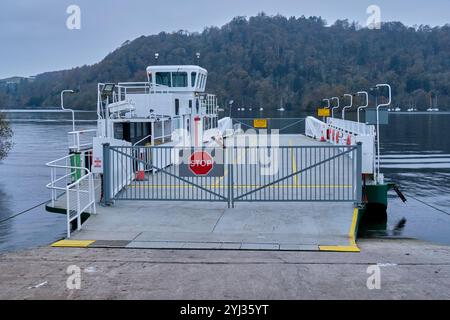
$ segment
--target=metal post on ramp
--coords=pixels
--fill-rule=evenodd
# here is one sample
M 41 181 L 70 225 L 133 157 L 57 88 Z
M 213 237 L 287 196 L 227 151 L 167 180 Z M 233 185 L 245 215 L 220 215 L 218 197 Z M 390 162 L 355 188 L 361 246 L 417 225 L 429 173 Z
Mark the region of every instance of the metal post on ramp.
M 111 174 L 110 169 L 111 171 L 110 160 L 110 145 L 109 143 L 105 143 L 104 145 L 103 143 L 103 204 L 108 206 L 111 202 Z
M 359 206 L 362 202 L 362 143 L 358 141 L 357 146 L 356 167 L 356 205 Z
M 234 180 L 234 175 L 233 171 L 234 163 L 234 147 L 231 147 L 226 149 L 228 154 L 228 201 L 228 208 L 234 208 Z

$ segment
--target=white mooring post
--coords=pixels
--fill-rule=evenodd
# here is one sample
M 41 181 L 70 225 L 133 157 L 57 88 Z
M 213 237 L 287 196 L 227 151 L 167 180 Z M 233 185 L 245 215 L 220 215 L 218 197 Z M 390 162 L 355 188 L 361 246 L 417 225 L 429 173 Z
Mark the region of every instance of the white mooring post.
M 326 109 L 330 109 L 331 105 L 330 103 L 330 99 L 324 99 L 322 101 L 328 102 L 327 103 L 327 105 Z M 326 121 L 326 117 L 323 117 L 323 122 L 324 122 Z
M 60 93 L 61 99 L 61 109 L 65 111 L 70 111 L 72 114 L 72 131 L 75 132 L 75 117 L 74 110 L 70 109 L 66 109 L 64 106 L 64 94 L 68 93 L 72 94 L 76 92 L 73 90 L 64 90 Z
M 350 99 L 350 105 L 346 106 L 343 107 L 342 112 L 342 119 L 345 120 L 345 111 L 346 109 L 350 109 L 353 105 L 353 95 L 351 94 L 344 94 L 344 97 L 349 97 Z
M 369 104 L 369 99 L 368 92 L 364 91 L 361 91 L 356 94 L 360 95 L 364 95 L 363 94 L 366 96 L 366 101 L 365 105 L 359 106 L 357 110 L 357 121 L 359 124 L 360 120 L 360 111 L 363 109 L 367 108 Z
M 381 104 L 377 105 L 376 110 L 377 133 L 377 162 L 376 181 L 378 183 L 380 183 L 379 179 L 380 175 L 380 134 L 379 113 L 379 109 L 382 107 L 387 107 L 391 105 L 392 98 L 392 94 L 391 87 L 389 84 L 380 84 L 376 85 L 377 88 L 386 87 L 388 88 L 389 95 L 388 102 L 384 104 Z
M 333 107 L 331 110 L 331 117 L 334 118 L 334 111 L 335 109 L 339 109 L 340 105 L 340 101 L 339 97 L 334 97 L 330 99 L 335 100 L 337 100 L 337 106 Z

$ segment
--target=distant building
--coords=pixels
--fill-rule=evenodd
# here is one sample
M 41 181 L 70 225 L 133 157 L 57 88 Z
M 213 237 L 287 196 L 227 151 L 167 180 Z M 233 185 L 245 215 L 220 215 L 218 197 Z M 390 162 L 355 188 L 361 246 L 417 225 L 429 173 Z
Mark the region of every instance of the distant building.
M 12 77 L 4 79 L 0 79 L 0 87 L 3 86 L 9 87 L 10 86 L 15 86 L 19 84 L 23 81 L 31 82 L 35 81 L 35 77 L 33 76 L 31 77 Z

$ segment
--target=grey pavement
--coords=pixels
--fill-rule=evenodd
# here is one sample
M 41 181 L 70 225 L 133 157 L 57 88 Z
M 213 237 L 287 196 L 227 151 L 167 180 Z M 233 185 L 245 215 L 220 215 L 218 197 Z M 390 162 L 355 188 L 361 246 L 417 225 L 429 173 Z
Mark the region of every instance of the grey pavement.
M 450 299 L 450 247 L 431 244 L 415 240 L 360 240 L 361 253 L 294 252 L 268 251 L 166 250 L 133 249 L 59 248 L 47 247 L 0 255 L 0 299 L 343 299 L 348 300 L 371 299 Z M 67 268 L 72 265 L 80 266 L 81 270 L 81 290 L 70 290 L 66 288 Z M 367 268 L 376 264 L 380 268 L 381 290 L 369 290 L 366 285 L 368 277 Z

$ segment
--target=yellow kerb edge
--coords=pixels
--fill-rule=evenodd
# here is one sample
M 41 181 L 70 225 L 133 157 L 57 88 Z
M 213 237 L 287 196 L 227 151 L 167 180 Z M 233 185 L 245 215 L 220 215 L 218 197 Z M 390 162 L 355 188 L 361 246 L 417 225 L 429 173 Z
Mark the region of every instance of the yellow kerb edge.
M 360 252 L 360 249 L 357 247 L 355 238 L 357 222 L 358 218 L 359 210 L 358 208 L 354 208 L 354 210 L 351 227 L 349 233 L 349 246 L 319 246 L 319 250 L 321 251 L 336 252 Z
M 95 242 L 95 240 L 62 240 L 52 244 L 51 247 L 62 247 L 81 248 L 85 248 L 89 246 Z

